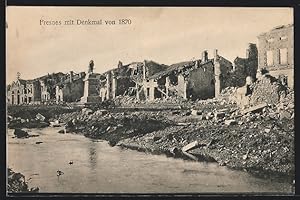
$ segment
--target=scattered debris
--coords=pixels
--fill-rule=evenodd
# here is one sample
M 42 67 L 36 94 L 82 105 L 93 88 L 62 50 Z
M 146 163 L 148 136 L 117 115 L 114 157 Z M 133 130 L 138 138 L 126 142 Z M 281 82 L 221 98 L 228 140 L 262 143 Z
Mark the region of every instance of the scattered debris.
M 240 112 L 243 114 L 245 114 L 249 112 L 256 112 L 260 111 L 264 108 L 268 106 L 268 104 L 266 103 L 263 103 L 256 105 L 249 108 L 245 109 Z
M 57 132 L 63 134 L 65 133 L 65 129 L 62 129 Z
M 192 142 L 182 148 L 182 151 L 185 152 L 190 150 L 198 146 L 199 145 L 198 141 L 193 141 L 195 142 Z
M 50 126 L 53 127 L 61 127 L 62 125 L 59 120 L 54 120 L 56 121 L 50 122 Z
M 224 123 L 229 126 L 232 125 L 233 125 L 237 124 L 236 120 L 225 120 L 225 122 Z
M 195 156 L 185 151 L 183 151 L 181 152 L 189 158 L 193 160 L 198 161 L 198 158 Z
M 36 120 L 38 120 L 44 122 L 46 118 L 41 114 L 39 112 L 36 116 Z
M 42 142 L 37 142 L 34 144 L 40 144 L 44 142 Z
M 18 138 L 25 138 L 29 137 L 29 134 L 25 131 L 21 129 L 15 129 L 14 131 L 14 135 Z
M 89 115 L 93 113 L 93 110 L 88 108 L 83 108 L 82 111 L 82 113 Z
M 214 113 L 215 120 L 216 119 L 218 119 L 226 117 L 225 116 L 225 112 L 217 111 L 219 112 Z
M 182 152 L 178 147 L 174 147 L 169 150 L 170 152 L 173 156 L 177 156 L 181 154 Z
M 202 111 L 193 109 L 191 111 L 192 116 L 193 115 L 201 115 L 202 113 Z
M 279 113 L 280 115 L 280 120 L 285 119 L 290 119 L 292 116 L 292 114 L 287 111 L 284 110 Z

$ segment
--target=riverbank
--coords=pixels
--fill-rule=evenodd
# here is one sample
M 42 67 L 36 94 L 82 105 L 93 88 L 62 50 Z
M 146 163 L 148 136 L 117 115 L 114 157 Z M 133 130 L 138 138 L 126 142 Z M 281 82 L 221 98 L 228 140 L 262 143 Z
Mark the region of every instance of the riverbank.
M 93 110 L 87 108 L 74 110 L 71 112 L 52 115 L 49 119 L 57 120 L 66 124 L 65 130 L 60 132 L 71 132 L 83 134 L 88 137 L 106 140 L 113 146 L 117 145 L 128 148 L 158 153 L 164 153 L 171 156 L 180 157 L 196 160 L 204 160 L 217 162 L 221 165 L 236 169 L 244 169 L 252 171 L 262 171 L 280 173 L 290 175 L 294 175 L 294 121 L 293 116 L 288 116 L 287 112 L 290 106 L 290 101 L 276 105 L 264 105 L 260 108 L 248 112 L 242 111 L 234 104 L 230 104 L 221 100 L 208 100 L 206 101 L 199 101 L 184 109 L 178 105 L 174 106 L 172 110 L 161 109 L 151 110 L 151 107 L 155 108 L 155 104 L 150 104 L 138 109 Z M 196 142 L 196 145 L 191 149 L 182 151 L 183 147 Z
M 34 193 L 39 191 L 39 187 L 29 188 L 26 180 L 24 175 L 20 173 L 14 172 L 12 169 L 8 168 L 8 172 L 7 187 L 7 191 L 8 193 L 25 192 L 32 192 Z

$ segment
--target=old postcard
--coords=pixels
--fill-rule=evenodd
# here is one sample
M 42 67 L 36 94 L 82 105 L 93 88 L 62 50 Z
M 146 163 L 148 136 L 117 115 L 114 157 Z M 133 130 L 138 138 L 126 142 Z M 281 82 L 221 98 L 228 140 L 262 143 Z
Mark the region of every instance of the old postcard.
M 7 141 L 7 195 L 18 193 L 86 193 L 105 194 L 109 193 L 166 194 L 218 194 L 235 193 L 266 194 L 294 194 L 295 179 L 294 140 L 294 34 L 293 9 L 286 7 L 105 7 L 68 7 L 8 6 L 6 12 L 6 65 Z

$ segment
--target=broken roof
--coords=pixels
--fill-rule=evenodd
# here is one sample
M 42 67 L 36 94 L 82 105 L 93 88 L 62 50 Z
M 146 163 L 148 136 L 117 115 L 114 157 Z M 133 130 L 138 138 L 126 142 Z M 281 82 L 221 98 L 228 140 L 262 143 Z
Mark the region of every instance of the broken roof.
M 285 29 L 295 26 L 292 24 L 288 24 L 286 25 L 280 25 L 273 28 L 269 31 L 268 32 L 264 32 L 258 35 L 258 37 L 264 36 L 269 33 L 272 32 Z
M 172 72 L 177 71 L 179 72 L 183 70 L 184 69 L 195 66 L 195 65 L 198 60 L 198 64 L 199 62 L 200 66 L 202 66 L 208 63 L 213 61 L 213 59 L 208 59 L 208 61 L 204 63 L 201 63 L 201 61 L 200 59 L 193 61 L 187 61 L 176 63 L 171 65 L 165 70 L 157 73 L 149 77 L 148 79 L 158 79 L 163 77 L 166 76 L 170 75 Z
M 160 64 L 154 61 L 150 60 L 144 60 L 144 62 L 132 62 L 128 64 L 124 65 L 121 67 L 114 68 L 107 71 L 102 74 L 104 75 L 111 72 L 115 72 L 117 73 L 117 77 L 120 78 L 129 77 L 131 74 L 132 69 L 136 69 L 143 66 L 145 61 L 146 64 L 149 68 L 157 66 L 162 66 L 164 68 L 168 68 L 169 66 L 162 64 Z M 152 73 L 151 75 L 153 75 Z
M 230 66 L 233 64 L 228 60 L 222 56 L 219 56 L 219 63 L 220 61 L 223 65 Z
M 292 25 L 294 24 L 288 24 L 286 25 L 281 25 L 277 26 L 272 29 L 271 30 L 271 31 L 276 30 L 287 28 L 294 26 Z
M 49 73 L 46 75 L 33 79 L 34 80 L 40 80 L 44 81 L 50 77 L 56 76 L 57 77 L 61 77 L 67 75 L 61 72 L 57 72 L 59 73 L 55 73 L 49 74 Z

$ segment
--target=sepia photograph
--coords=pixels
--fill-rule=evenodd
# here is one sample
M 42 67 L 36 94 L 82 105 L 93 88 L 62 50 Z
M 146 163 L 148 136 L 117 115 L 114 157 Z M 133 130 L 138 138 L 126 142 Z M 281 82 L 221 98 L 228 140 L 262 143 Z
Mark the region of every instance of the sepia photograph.
M 295 195 L 295 179 L 294 64 L 294 9 L 290 7 L 180 7 L 44 6 L 6 6 L 6 13 L 6 152 L 6 186 L 7 196 L 18 194 L 107 194 L 237 194 Z

